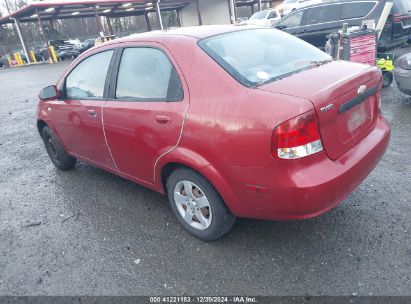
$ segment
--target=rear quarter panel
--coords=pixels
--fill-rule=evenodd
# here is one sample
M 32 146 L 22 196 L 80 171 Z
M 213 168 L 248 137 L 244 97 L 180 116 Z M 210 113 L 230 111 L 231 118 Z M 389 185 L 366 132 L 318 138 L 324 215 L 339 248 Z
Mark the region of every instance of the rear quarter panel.
M 248 88 L 240 84 L 201 49 L 191 42 L 183 46 L 171 43 L 167 45 L 184 73 L 190 93 L 190 101 L 185 120 L 181 139 L 177 147 L 161 158 L 156 167 L 156 181 L 159 185 L 162 168 L 169 163 L 179 163 L 190 167 L 204 175 L 216 188 L 230 208 L 238 202 L 236 191 L 230 181 L 230 177 L 219 168 L 264 168 L 270 166 L 273 160 L 271 153 L 271 138 L 273 130 L 279 124 L 288 119 L 308 111 L 313 108 L 310 102 L 301 98 L 259 90 L 254 88 Z
M 225 165 L 249 167 L 264 167 L 269 165 L 273 159 L 271 155 L 271 137 L 273 129 L 283 121 L 312 109 L 310 102 L 302 99 L 285 95 L 262 91 L 254 88 L 248 88 L 240 84 L 200 48 L 196 45 L 188 55 L 183 52 L 174 52 L 177 61 L 179 61 L 186 78 L 190 92 L 190 103 L 187 113 L 183 132 L 179 147 L 190 150 L 201 156 L 211 165 Z

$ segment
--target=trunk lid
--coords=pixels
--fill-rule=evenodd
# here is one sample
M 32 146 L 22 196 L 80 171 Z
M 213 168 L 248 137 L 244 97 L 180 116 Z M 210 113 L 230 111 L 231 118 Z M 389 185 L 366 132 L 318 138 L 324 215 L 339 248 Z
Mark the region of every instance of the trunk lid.
M 335 61 L 293 75 L 289 77 L 260 86 L 258 89 L 303 98 L 309 100 L 315 108 L 319 121 L 319 128 L 324 149 L 330 159 L 336 160 L 357 144 L 374 129 L 379 110 L 379 95 L 381 79 L 381 71 L 375 67 L 343 61 Z

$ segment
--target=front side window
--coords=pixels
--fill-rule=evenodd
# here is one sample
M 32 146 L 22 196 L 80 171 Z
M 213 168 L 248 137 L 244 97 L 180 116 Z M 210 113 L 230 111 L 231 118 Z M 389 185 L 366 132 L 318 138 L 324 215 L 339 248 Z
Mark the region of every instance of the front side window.
M 124 50 L 121 60 L 117 79 L 116 96 L 117 99 L 127 99 L 137 101 L 181 101 L 183 98 L 183 91 L 181 82 L 177 73 L 174 67 L 165 53 L 158 49 L 145 47 L 140 47 L 136 48 L 128 48 Z
M 90 56 L 78 64 L 70 73 L 66 79 L 65 94 L 68 99 L 88 99 L 103 98 L 105 83 L 110 62 L 114 51 L 110 50 L 111 51 L 106 51 Z
M 238 81 L 244 85 L 251 87 L 256 86 L 276 80 L 305 69 L 307 69 L 324 62 L 331 60 L 330 56 L 311 45 L 289 34 L 278 30 L 268 29 L 250 29 L 218 35 L 204 39 L 199 42 L 199 46 Z
M 307 18 L 307 24 L 316 24 L 328 22 L 336 21 L 340 20 L 341 12 L 341 5 L 329 5 L 327 6 L 321 6 L 308 9 Z
M 301 20 L 303 15 L 303 11 L 298 11 L 300 12 L 293 13 L 278 22 L 276 26 L 277 27 L 282 26 L 280 27 L 286 28 L 290 28 L 297 27 L 301 25 Z
M 342 8 L 341 19 L 348 19 L 359 18 L 367 16 L 369 14 L 376 4 L 377 3 L 371 2 L 361 2 L 357 3 L 349 3 L 343 4 Z

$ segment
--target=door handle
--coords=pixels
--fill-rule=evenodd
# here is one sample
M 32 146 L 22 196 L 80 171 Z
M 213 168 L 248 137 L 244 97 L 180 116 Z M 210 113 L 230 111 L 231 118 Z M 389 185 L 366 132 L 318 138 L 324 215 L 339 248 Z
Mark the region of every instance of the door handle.
M 96 110 L 92 109 L 89 109 L 87 112 L 89 117 L 95 118 L 97 115 L 97 114 Z
M 156 121 L 157 122 L 161 124 L 168 124 L 171 120 L 171 118 L 167 115 L 159 114 L 161 115 L 157 115 L 154 117 Z

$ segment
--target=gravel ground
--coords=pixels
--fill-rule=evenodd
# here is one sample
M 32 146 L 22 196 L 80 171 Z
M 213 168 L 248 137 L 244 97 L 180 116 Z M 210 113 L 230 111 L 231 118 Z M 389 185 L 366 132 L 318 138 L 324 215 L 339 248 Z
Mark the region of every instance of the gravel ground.
M 70 172 L 61 172 L 55 169 L 48 157 L 35 127 L 36 95 L 42 87 L 54 83 L 69 63 L 4 70 L 0 71 L 0 230 L 0 295 L 132 295 L 233 294 L 266 295 L 411 295 L 411 244 L 410 240 L 411 194 L 411 98 L 401 95 L 394 85 L 384 90 L 383 112 L 392 125 L 392 137 L 389 149 L 379 165 L 348 199 L 336 208 L 321 216 L 310 220 L 290 222 L 275 222 L 240 219 L 230 233 L 219 241 L 206 243 L 196 239 L 185 233 L 174 218 L 165 197 L 118 177 L 83 163 Z M 396 51 L 401 54 L 411 49 L 407 48 Z

